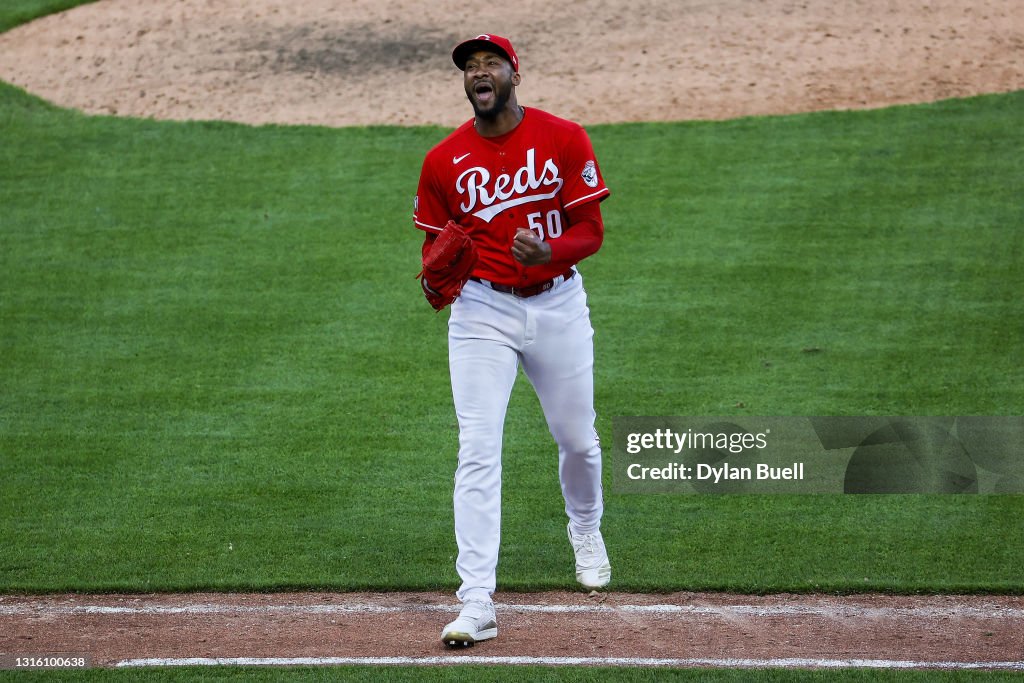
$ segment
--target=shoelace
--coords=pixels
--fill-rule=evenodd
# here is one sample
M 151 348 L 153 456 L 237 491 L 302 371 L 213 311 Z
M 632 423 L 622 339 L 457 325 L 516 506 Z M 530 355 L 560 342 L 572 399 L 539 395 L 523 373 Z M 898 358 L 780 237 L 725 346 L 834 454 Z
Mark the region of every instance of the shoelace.
M 596 553 L 596 534 L 587 534 L 580 537 L 574 537 L 574 539 L 580 543 L 579 548 L 583 549 L 585 548 L 590 554 Z
M 478 619 L 489 616 L 490 612 L 487 604 L 482 601 L 468 601 L 464 608 L 466 614 L 462 615 L 472 619 Z

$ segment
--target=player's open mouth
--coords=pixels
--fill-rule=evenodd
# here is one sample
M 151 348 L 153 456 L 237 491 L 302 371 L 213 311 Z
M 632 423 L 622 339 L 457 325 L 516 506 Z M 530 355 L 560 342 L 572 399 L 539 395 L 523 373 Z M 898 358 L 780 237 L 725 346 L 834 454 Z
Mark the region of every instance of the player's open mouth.
M 479 83 L 474 88 L 474 92 L 479 102 L 489 102 L 495 92 L 492 85 L 488 83 Z

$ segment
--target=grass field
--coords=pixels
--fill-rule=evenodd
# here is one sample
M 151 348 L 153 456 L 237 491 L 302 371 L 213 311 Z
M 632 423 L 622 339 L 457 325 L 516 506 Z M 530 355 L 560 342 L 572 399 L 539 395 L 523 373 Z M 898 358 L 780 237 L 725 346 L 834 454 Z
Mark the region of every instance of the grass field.
M 450 498 L 456 436 L 444 352 L 445 318 L 426 307 L 415 282 L 419 238 L 408 217 L 419 161 L 441 129 L 252 127 L 223 123 L 171 123 L 84 116 L 56 109 L 3 85 L 2 271 L 1 526 L 12 546 L 0 561 L 0 586 L 16 591 L 325 588 L 445 588 L 453 586 Z M 1015 119 L 1024 97 L 1021 93 L 918 107 L 723 122 L 593 127 L 592 136 L 615 196 L 606 202 L 606 247 L 584 265 L 597 332 L 597 403 L 606 440 L 612 415 L 1020 414 L 1022 401 L 1020 131 Z M 1024 521 L 1024 499 L 1017 497 L 678 497 L 609 495 L 605 530 L 616 556 L 616 585 L 623 590 L 1021 591 L 1024 544 L 992 544 L 992 537 L 1015 538 Z M 520 382 L 507 429 L 506 530 L 501 582 L 505 589 L 569 587 L 553 449 L 532 391 Z
M 85 116 L 53 107 L 0 83 L 0 458 L 0 592 L 327 589 L 455 589 L 450 493 L 456 443 L 445 353 L 446 314 L 434 315 L 417 290 L 419 235 L 411 226 L 411 202 L 423 153 L 446 132 L 435 128 L 319 128 L 159 122 Z M 613 197 L 605 202 L 606 246 L 583 265 L 597 337 L 597 406 L 606 442 L 614 415 L 1019 415 L 1024 410 L 1023 205 L 1023 92 L 918 106 L 705 123 L 646 124 L 588 127 Z M 604 531 L 613 557 L 616 590 L 1024 592 L 1024 496 L 633 496 L 608 494 Z M 515 390 L 507 426 L 501 590 L 567 588 L 573 585 L 552 447 L 536 400 L 524 379 Z M 0 11 L 0 28 L 27 18 L 25 12 L 71 4 L 19 2 Z M 624 680 L 645 680 L 668 672 L 616 672 Z
M 448 666 L 409 668 L 388 667 L 384 673 L 379 667 L 340 667 L 283 669 L 186 667 L 179 669 L 145 671 L 144 681 L 203 683 L 209 681 L 351 681 L 373 683 L 382 680 L 398 683 L 409 681 L 435 681 L 442 682 L 474 680 L 528 681 L 532 683 L 545 683 L 549 681 L 580 683 L 597 680 L 624 683 L 691 681 L 730 683 L 764 683 L 783 680 L 789 683 L 825 683 L 839 680 L 852 683 L 884 680 L 888 683 L 963 683 L 980 680 L 989 683 L 1021 680 L 1017 674 L 996 672 L 980 672 L 901 671 L 882 674 L 873 671 L 696 670 L 633 668 L 627 669 L 559 668 L 526 666 L 520 667 Z M 60 671 L 61 680 L 78 681 L 101 681 L 138 680 L 141 671 L 135 670 Z M 53 680 L 53 675 L 35 672 L 20 672 L 10 680 Z
M 96 0 L 4 0 L 3 5 L 0 9 L 0 32 L 6 31 L 16 26 L 44 15 L 58 12 L 95 1 Z

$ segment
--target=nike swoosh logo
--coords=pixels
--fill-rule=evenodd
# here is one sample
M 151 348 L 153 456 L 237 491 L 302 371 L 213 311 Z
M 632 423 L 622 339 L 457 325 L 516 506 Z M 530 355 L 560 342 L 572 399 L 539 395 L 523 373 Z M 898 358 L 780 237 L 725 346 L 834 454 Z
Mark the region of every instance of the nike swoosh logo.
M 453 157 L 452 161 L 453 165 L 457 165 L 459 163 L 471 154 L 472 153 L 467 153 L 461 156 L 453 156 Z

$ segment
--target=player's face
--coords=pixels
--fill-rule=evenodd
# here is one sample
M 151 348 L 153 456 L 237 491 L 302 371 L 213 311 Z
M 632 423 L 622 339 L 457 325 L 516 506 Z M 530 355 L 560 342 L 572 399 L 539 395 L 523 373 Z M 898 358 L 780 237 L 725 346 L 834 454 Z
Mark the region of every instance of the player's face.
M 508 60 L 494 52 L 480 51 L 469 56 L 464 65 L 464 83 L 466 94 L 472 105 L 476 116 L 486 118 L 494 118 L 504 109 L 512 96 L 513 88 L 519 84 L 520 78 Z

